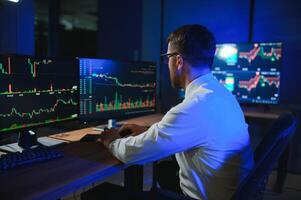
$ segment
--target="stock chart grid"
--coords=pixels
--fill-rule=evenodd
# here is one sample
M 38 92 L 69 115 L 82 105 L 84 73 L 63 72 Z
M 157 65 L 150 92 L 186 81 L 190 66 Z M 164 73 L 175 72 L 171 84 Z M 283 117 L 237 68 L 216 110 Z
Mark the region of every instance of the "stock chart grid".
M 225 87 L 235 95 L 239 102 L 246 103 L 276 104 L 279 102 L 280 74 L 282 55 L 282 43 L 263 43 L 229 44 L 218 44 L 215 54 L 212 73 Z
M 155 111 L 156 103 L 156 68 L 155 64 L 147 62 L 125 62 L 103 59 L 79 58 L 80 66 L 80 112 L 82 120 L 96 120 L 100 119 L 124 117 L 130 115 L 153 112 Z
M 78 67 L 76 61 L 41 59 L 23 56 L 0 56 L 0 78 L 1 82 L 0 89 L 0 132 L 4 132 L 17 129 L 22 129 L 57 122 L 73 119 L 78 117 L 78 83 L 77 79 L 78 73 Z

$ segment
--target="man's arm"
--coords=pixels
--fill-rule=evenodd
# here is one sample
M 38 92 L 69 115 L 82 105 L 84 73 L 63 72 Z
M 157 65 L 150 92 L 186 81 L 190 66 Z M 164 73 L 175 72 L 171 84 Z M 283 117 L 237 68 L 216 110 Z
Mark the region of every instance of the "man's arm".
M 131 136 L 124 138 L 119 138 L 109 143 L 108 147 L 114 156 L 125 163 L 136 164 L 142 164 L 163 158 L 176 153 L 181 152 L 199 145 L 204 144 L 206 137 L 200 133 L 201 127 L 205 128 L 204 124 L 208 124 L 207 119 L 200 117 L 199 114 L 201 110 L 189 104 L 182 104 L 175 107 L 168 112 L 159 123 L 154 124 L 146 131 L 136 136 Z

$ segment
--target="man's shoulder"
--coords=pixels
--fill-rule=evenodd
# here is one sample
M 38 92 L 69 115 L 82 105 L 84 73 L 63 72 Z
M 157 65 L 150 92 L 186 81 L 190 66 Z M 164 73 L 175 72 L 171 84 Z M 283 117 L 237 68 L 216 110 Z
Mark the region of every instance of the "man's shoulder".
M 205 105 L 204 100 L 196 95 L 189 98 L 185 99 L 180 103 L 170 109 L 167 113 L 183 113 L 181 112 L 188 114 L 188 113 L 192 113 L 200 109 Z

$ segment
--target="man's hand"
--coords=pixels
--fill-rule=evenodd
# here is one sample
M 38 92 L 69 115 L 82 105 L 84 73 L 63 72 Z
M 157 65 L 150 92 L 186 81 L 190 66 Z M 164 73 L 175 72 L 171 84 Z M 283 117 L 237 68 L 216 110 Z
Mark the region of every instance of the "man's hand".
M 120 127 L 118 132 L 121 137 L 124 137 L 129 135 L 134 136 L 139 135 L 141 133 L 145 132 L 148 128 L 146 127 L 134 124 L 125 124 L 121 127 Z
M 118 129 L 109 129 L 105 130 L 100 134 L 100 138 L 97 140 L 103 143 L 107 148 L 111 142 L 119 138 L 127 136 L 135 136 L 140 134 L 144 132 L 149 128 L 142 126 L 141 126 L 134 124 L 124 124 L 123 126 Z
M 100 138 L 97 140 L 103 143 L 107 148 L 111 142 L 119 138 L 120 138 L 120 136 L 118 132 L 118 129 L 108 129 L 106 130 L 105 130 L 100 134 Z

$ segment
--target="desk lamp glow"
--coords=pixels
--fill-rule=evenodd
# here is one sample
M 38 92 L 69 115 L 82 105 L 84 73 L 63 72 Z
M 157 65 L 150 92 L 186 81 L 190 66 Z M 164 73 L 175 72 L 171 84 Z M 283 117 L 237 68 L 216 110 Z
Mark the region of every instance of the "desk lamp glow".
M 7 0 L 11 2 L 17 3 L 20 1 L 18 0 Z

